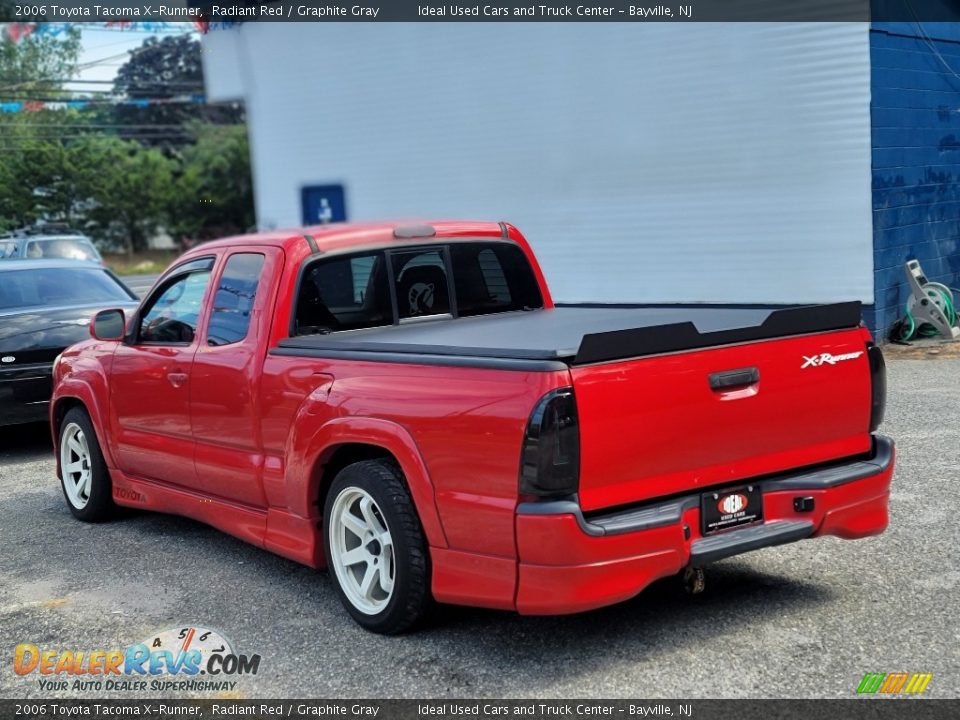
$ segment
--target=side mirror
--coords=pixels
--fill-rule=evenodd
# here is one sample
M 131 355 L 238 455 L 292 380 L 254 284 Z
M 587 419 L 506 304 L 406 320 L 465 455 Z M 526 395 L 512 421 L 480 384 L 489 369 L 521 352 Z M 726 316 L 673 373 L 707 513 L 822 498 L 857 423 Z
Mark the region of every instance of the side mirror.
M 90 325 L 90 333 L 92 337 L 98 340 L 105 341 L 120 340 L 124 337 L 125 329 L 125 317 L 122 309 L 110 309 L 99 311 L 92 319 Z

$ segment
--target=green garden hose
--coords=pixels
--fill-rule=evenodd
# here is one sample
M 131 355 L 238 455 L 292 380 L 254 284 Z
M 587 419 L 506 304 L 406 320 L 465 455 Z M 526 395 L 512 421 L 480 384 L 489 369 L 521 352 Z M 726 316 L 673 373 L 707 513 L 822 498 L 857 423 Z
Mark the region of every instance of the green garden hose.
M 950 325 L 957 325 L 957 312 L 950 289 L 941 283 L 929 282 L 923 288 L 936 304 L 941 307 Z M 900 339 L 905 342 L 917 337 L 932 337 L 937 335 L 938 331 L 932 326 L 925 323 L 918 326 L 911 312 L 911 304 L 908 300 L 905 310 L 905 316 L 900 331 Z

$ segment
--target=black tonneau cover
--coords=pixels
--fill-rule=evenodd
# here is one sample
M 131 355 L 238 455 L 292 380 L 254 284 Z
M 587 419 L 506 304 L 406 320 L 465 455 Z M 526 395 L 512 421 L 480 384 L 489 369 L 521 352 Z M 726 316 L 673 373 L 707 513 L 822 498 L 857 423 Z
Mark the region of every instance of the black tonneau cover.
M 389 354 L 393 360 L 408 358 L 413 363 L 424 357 L 543 361 L 578 365 L 786 336 L 856 327 L 860 321 L 859 301 L 825 305 L 766 307 L 707 305 L 622 307 L 608 306 L 562 306 L 552 309 L 515 312 L 467 318 L 429 320 L 406 324 L 328 334 L 295 337 L 280 341 L 278 354 L 328 357 L 367 356 L 376 361 L 378 354 Z

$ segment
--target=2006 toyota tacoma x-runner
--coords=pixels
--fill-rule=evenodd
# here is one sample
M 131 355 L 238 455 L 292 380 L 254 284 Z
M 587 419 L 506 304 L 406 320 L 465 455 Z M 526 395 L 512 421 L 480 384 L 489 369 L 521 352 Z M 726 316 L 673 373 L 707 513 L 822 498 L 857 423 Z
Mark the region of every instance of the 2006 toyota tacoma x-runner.
M 703 305 L 616 307 L 555 306 L 536 260 L 518 229 L 503 223 L 441 222 L 423 226 L 333 225 L 231 238 L 199 246 L 181 257 L 162 275 L 131 318 L 119 310 L 101 311 L 91 322 L 92 339 L 71 347 L 57 361 L 50 414 L 62 487 L 71 512 L 81 520 L 102 521 L 120 505 L 183 514 L 316 569 L 327 566 L 347 610 L 362 626 L 381 633 L 402 632 L 425 614 L 432 600 L 541 614 L 578 612 L 631 598 L 657 578 L 697 571 L 707 563 L 750 550 L 828 534 L 850 539 L 881 533 L 886 528 L 894 452 L 892 440 L 875 433 L 885 406 L 885 373 L 882 355 L 861 323 L 859 303 L 769 308 Z

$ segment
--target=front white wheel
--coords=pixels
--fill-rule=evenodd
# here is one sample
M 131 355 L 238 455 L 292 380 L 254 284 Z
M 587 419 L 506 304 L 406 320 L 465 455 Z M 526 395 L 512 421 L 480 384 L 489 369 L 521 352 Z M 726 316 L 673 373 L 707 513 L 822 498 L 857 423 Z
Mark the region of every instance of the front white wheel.
M 63 485 L 66 497 L 70 505 L 77 510 L 83 510 L 89 501 L 92 484 L 91 455 L 86 436 L 78 423 L 72 422 L 65 426 L 61 434 L 60 447 L 60 456 Z
M 78 519 L 89 522 L 98 522 L 114 517 L 117 509 L 112 498 L 112 485 L 108 469 L 102 455 L 95 429 L 85 409 L 79 406 L 70 409 L 63 419 L 58 440 L 61 484 L 69 510 Z

